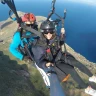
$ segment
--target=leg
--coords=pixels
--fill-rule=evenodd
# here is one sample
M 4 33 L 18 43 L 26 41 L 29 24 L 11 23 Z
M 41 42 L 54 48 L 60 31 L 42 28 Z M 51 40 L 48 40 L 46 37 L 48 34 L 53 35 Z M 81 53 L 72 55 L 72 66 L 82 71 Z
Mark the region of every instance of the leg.
M 71 74 L 72 78 L 76 81 L 81 88 L 87 88 L 88 85 L 85 83 L 83 81 L 79 75 L 77 73 L 74 68 L 69 65 L 61 63 L 56 65 L 58 66 L 57 67 L 64 72 L 68 74 Z
M 78 61 L 74 58 L 72 57 L 68 57 L 68 59 L 66 61 L 68 64 L 73 65 L 73 66 L 78 68 L 80 71 L 84 73 L 90 77 L 93 76 L 93 75 L 87 67 Z

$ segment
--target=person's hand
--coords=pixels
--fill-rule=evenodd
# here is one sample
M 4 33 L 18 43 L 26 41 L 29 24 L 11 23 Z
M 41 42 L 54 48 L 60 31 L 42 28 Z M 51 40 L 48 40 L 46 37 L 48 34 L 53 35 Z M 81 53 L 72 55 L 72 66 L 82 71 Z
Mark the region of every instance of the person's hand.
M 64 34 L 65 34 L 65 29 L 63 28 L 61 28 L 61 33 Z
M 46 67 L 54 66 L 54 64 L 50 62 L 48 62 L 47 64 L 46 62 Z

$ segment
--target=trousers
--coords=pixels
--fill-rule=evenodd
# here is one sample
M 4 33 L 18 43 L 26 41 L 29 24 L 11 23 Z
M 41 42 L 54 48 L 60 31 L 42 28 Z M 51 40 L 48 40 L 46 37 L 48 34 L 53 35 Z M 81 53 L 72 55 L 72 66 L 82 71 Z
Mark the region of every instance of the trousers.
M 85 83 L 79 75 L 74 68 L 75 67 L 79 69 L 80 71 L 84 73 L 90 77 L 93 76 L 93 75 L 87 67 L 83 64 L 78 61 L 72 56 L 71 55 L 66 57 L 68 59 L 64 59 L 66 58 L 64 57 L 62 57 L 60 61 L 56 62 L 56 64 L 57 68 L 64 72 L 64 73 L 69 74 L 70 74 L 73 79 L 75 80 L 73 81 L 76 81 L 81 88 L 85 88 L 88 87 L 88 84 Z

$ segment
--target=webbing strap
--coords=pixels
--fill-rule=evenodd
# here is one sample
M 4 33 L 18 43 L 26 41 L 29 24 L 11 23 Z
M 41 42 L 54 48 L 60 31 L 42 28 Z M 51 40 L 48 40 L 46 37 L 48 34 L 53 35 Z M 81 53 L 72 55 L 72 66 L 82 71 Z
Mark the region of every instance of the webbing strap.
M 31 32 L 35 34 L 37 34 L 35 35 L 41 37 L 41 33 L 34 29 L 25 25 L 22 23 L 21 24 L 21 28 L 23 28 L 23 29 Z

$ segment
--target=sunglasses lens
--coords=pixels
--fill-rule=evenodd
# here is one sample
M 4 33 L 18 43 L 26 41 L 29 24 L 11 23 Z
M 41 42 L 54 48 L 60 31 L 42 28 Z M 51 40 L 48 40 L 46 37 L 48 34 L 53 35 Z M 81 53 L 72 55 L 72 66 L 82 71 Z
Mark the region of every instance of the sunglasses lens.
M 55 32 L 51 31 L 50 34 L 53 34 Z
M 48 32 L 46 31 L 44 31 L 44 34 L 48 34 Z

